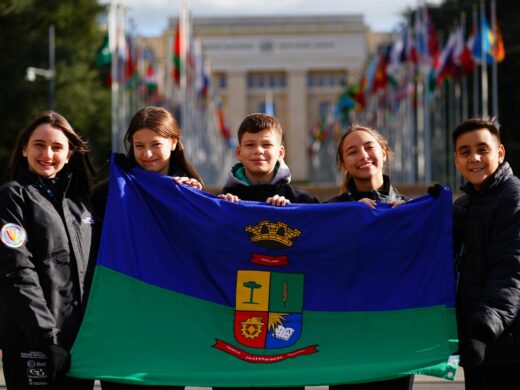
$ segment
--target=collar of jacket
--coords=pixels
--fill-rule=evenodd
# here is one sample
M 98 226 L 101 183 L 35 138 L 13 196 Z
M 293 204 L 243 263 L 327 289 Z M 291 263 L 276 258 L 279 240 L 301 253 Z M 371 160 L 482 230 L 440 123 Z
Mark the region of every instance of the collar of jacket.
M 39 175 L 31 171 L 26 168 L 21 168 L 19 172 L 18 177 L 31 184 L 38 186 L 40 186 L 42 182 L 45 182 L 53 180 L 54 182 L 51 184 L 55 184 L 58 182 L 63 182 L 62 187 L 66 190 L 70 184 L 72 176 L 72 173 L 65 167 L 57 174 L 55 179 L 45 179 Z
M 243 164 L 239 162 L 234 165 L 228 175 L 226 182 L 224 186 L 226 188 L 238 185 L 243 185 L 250 186 L 251 184 L 245 176 L 244 168 Z M 269 184 L 273 185 L 281 182 L 289 184 L 291 180 L 291 176 L 289 168 L 282 159 L 278 161 L 275 167 L 275 175 L 273 179 Z
M 353 179 L 349 180 L 347 188 L 347 194 L 353 198 L 357 200 L 364 198 L 367 198 L 387 203 L 392 202 L 399 200 L 399 198 L 396 192 L 390 183 L 390 179 L 387 175 L 383 175 L 384 182 L 382 187 L 377 190 L 365 191 L 358 191 L 356 187 Z

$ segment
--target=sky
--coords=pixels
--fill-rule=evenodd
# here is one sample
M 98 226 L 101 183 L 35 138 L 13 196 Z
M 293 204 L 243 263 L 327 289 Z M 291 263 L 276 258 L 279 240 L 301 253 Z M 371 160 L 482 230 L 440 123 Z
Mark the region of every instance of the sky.
M 416 8 L 423 0 L 259 0 L 187 0 L 189 8 L 194 17 L 222 16 L 253 16 L 276 15 L 308 15 L 363 14 L 366 25 L 375 31 L 391 31 L 403 20 L 402 15 L 407 8 Z M 128 15 L 133 20 L 137 34 L 144 36 L 158 36 L 167 27 L 169 18 L 178 15 L 181 0 L 119 0 L 128 10 Z M 429 0 L 427 4 L 439 4 L 442 0 Z M 101 3 L 108 3 L 110 0 L 102 0 Z

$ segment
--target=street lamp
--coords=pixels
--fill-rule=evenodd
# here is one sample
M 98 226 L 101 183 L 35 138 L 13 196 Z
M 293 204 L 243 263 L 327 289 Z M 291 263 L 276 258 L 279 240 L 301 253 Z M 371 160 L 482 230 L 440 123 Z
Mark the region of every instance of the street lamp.
M 55 66 L 55 38 L 54 25 L 49 25 L 49 69 L 45 69 L 33 67 L 28 67 L 26 70 L 26 80 L 31 82 L 35 81 L 37 75 L 43 77 L 49 81 L 49 109 L 54 111 L 55 107 L 55 79 L 56 75 Z

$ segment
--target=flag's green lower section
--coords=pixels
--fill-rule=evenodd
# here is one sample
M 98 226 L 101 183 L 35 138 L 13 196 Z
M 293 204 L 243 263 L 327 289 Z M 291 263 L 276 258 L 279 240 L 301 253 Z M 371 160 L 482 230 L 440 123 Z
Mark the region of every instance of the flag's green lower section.
M 220 386 L 255 386 L 316 385 L 361 382 L 396 377 L 415 372 L 444 373 L 449 355 L 456 350 L 456 335 L 454 310 L 442 306 L 383 312 L 303 312 L 303 325 L 300 339 L 293 347 L 267 350 L 241 346 L 234 338 L 234 309 L 155 287 L 105 268 L 97 266 L 87 315 L 72 351 L 72 376 L 141 384 L 163 385 Z M 316 352 L 287 358 L 276 363 L 253 363 L 244 361 L 231 354 L 214 347 L 217 339 L 252 355 L 279 355 L 292 356 L 291 352 L 316 345 Z

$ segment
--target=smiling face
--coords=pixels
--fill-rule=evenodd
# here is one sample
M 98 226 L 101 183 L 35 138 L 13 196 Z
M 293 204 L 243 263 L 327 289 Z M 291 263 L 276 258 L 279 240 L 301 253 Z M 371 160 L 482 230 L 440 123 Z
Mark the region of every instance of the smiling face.
M 503 146 L 493 134 L 486 127 L 461 134 L 457 139 L 455 145 L 455 165 L 462 176 L 478 190 L 480 190 L 485 180 L 492 175 L 504 160 L 505 154 L 505 150 Z
M 366 131 L 360 130 L 356 130 L 347 135 L 343 140 L 341 152 L 341 168 L 351 176 L 355 183 L 357 189 L 362 191 L 375 190 L 381 187 L 384 183 L 383 176 L 384 165 L 387 158 L 387 154 L 379 143 L 376 138 Z
M 254 184 L 265 183 L 269 183 L 273 180 L 275 166 L 279 159 L 283 159 L 285 152 L 278 135 L 272 129 L 265 129 L 255 133 L 247 132 L 244 133 L 236 150 L 236 157 L 244 165 L 246 176 L 250 182 Z
M 160 136 L 157 132 L 147 128 L 143 128 L 135 132 L 132 137 L 132 147 L 136 162 L 142 168 L 149 171 L 164 174 L 168 174 L 170 158 L 172 151 L 177 147 L 177 140 L 174 138 L 168 138 Z
M 69 142 L 63 131 L 55 128 L 48 124 L 41 124 L 35 128 L 30 137 L 22 152 L 23 156 L 27 158 L 29 170 L 39 175 L 44 178 L 54 178 L 59 171 L 67 164 L 73 152 L 69 148 Z

